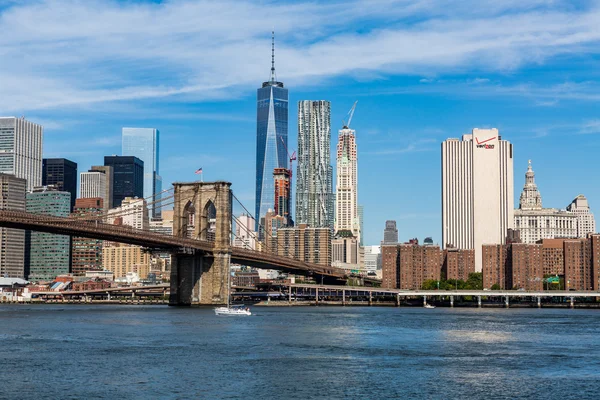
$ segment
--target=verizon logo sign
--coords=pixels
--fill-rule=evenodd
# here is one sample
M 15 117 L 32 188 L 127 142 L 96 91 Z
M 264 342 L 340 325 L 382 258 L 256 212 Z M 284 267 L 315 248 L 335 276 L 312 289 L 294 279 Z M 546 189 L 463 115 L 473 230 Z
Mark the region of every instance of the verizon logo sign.
M 480 139 L 476 138 L 476 146 L 477 148 L 490 149 L 494 149 L 494 144 L 487 144 L 485 143 L 493 140 L 497 138 L 495 137 L 493 137 L 488 139 L 480 141 L 478 140 Z

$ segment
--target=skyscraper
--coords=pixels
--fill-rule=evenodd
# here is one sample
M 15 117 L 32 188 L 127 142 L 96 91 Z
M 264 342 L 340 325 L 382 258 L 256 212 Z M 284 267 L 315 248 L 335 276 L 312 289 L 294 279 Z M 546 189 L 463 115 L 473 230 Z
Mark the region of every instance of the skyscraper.
M 387 220 L 385 223 L 384 235 L 383 244 L 393 244 L 398 243 L 398 231 L 396 225 L 396 221 L 394 220 Z
M 360 226 L 358 204 L 357 165 L 357 150 L 355 138 L 355 131 L 345 125 L 339 132 L 337 147 L 337 154 L 336 195 L 335 230 L 336 234 L 341 231 L 350 231 L 355 238 L 360 241 Z
M 361 232 L 359 244 L 362 247 L 364 244 L 364 206 L 359 204 L 358 209 L 360 232 Z
M 332 190 L 332 167 L 330 163 L 330 101 L 319 100 L 321 101 L 298 101 L 298 158 L 296 196 L 296 224 L 306 224 L 310 227 L 328 227 L 333 230 L 334 215 L 334 202 Z
M 107 200 L 106 198 L 107 192 L 106 188 L 107 184 L 107 179 L 106 174 L 102 171 L 90 171 L 86 172 L 82 172 L 80 175 L 80 198 L 86 199 L 89 198 L 102 198 L 103 202 Z
M 122 201 L 127 197 L 133 197 L 143 198 L 144 174 L 144 162 L 138 158 L 133 156 L 104 156 L 104 162 L 105 166 L 112 167 L 113 173 L 113 187 L 112 204 L 113 208 L 121 206 Z
M 574 213 L 577 217 L 577 237 L 584 238 L 589 233 L 596 233 L 596 226 L 595 219 L 591 211 L 587 200 L 584 195 L 580 194 L 566 207 L 567 211 Z
M 43 131 L 42 126 L 28 121 L 23 118 L 7 117 L 0 117 L 0 172 L 14 175 L 18 178 L 27 179 L 27 190 L 31 191 L 34 187 L 42 185 L 42 153 Z
M 273 173 L 276 168 L 287 168 L 288 106 L 288 90 L 284 88 L 284 84 L 278 81 L 275 73 L 274 54 L 274 33 L 272 43 L 272 63 L 269 81 L 263 82 L 262 87 L 257 90 L 257 136 L 256 159 L 256 203 L 255 207 L 256 229 L 259 233 L 259 223 L 265 216 L 269 209 L 274 209 L 274 184 Z
M 57 190 L 69 192 L 71 196 L 71 210 L 73 210 L 77 196 L 77 163 L 63 158 L 44 158 L 42 164 L 42 186 L 54 186 Z
M 159 130 L 151 128 L 122 128 L 122 156 L 135 156 L 144 162 L 144 186 L 143 197 L 147 199 L 148 203 L 155 202 L 150 205 L 151 217 L 160 217 L 161 213 L 160 201 L 160 194 L 162 190 L 162 179 L 159 173 Z
M 292 225 L 290 209 L 291 207 L 291 193 L 290 170 L 283 168 L 276 168 L 273 173 L 275 186 L 275 206 L 274 208 L 275 214 L 287 218 L 287 225 Z
M 475 249 L 475 272 L 482 272 L 482 244 L 504 244 L 508 229 L 514 225 L 513 147 L 511 143 L 501 139 L 497 129 L 475 129 L 470 134 L 463 135 L 462 141 L 455 139 L 448 139 L 442 143 L 442 241 L 444 248 Z
M 28 279 L 35 281 L 53 280 L 56 276 L 69 273 L 71 259 L 70 255 L 71 245 L 71 237 L 67 235 L 61 235 L 35 231 L 27 231 L 25 261 L 25 268 L 29 275 Z M 57 190 L 53 187 L 41 186 L 26 194 L 26 211 L 35 214 L 42 214 L 61 217 L 68 217 L 70 213 L 70 193 Z
M 104 201 L 104 210 L 108 209 L 113 208 L 112 200 L 113 198 L 114 171 L 111 166 L 92 166 L 89 171 L 90 172 L 96 171 L 104 173 L 106 178 L 106 193 L 102 196 L 98 197 L 103 197 Z
M 26 278 L 25 273 L 24 259 L 25 243 L 25 230 L 0 227 L 0 277 L 21 278 Z M 27 183 L 25 179 L 15 177 L 14 175 L 0 173 L 0 205 L 1 210 L 26 211 L 26 187 Z

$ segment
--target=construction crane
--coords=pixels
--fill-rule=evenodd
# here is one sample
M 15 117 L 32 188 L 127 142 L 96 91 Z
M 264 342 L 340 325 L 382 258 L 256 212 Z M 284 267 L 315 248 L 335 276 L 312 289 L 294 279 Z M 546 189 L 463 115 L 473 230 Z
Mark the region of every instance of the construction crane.
M 348 113 L 346 117 L 348 118 L 348 122 L 346 122 L 345 120 L 341 120 L 343 121 L 343 128 L 341 129 L 349 129 L 357 103 L 359 102 L 357 101 L 355 101 L 352 107 Z
M 288 172 L 289 170 L 290 180 L 291 180 L 293 172 L 293 161 L 297 160 L 296 151 L 295 151 L 290 155 L 289 151 L 283 139 L 283 137 L 280 137 L 280 139 L 285 149 L 289 159 L 289 167 Z

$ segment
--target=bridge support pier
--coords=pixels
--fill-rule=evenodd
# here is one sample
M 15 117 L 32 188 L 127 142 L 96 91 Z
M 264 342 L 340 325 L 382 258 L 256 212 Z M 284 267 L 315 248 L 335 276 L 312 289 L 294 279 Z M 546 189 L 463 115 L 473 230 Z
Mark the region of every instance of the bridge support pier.
M 317 306 L 319 302 L 319 291 L 318 287 L 316 288 L 315 289 L 315 302 Z
M 507 296 L 509 295 L 505 296 L 505 307 L 508 308 L 509 308 L 509 296 Z
M 454 306 L 454 297 L 452 294 L 450 297 L 450 307 L 453 308 Z
M 214 246 L 212 251 L 205 252 L 182 249 L 172 255 L 170 298 L 168 304 L 176 306 L 205 305 L 222 305 L 226 303 L 229 295 L 229 282 L 231 251 L 232 195 L 230 187 L 230 182 L 211 182 L 174 183 L 174 213 L 173 228 L 174 236 L 197 238 L 204 241 L 211 240 L 210 229 L 214 225 Z M 189 225 L 191 219 L 195 221 L 193 226 Z
M 372 291 L 369 291 L 369 306 L 372 306 Z
M 570 308 L 572 308 L 573 310 L 574 306 L 574 298 L 572 295 L 570 298 Z
M 424 307 L 427 303 L 427 296 L 423 296 L 423 305 Z
M 396 298 L 396 306 L 399 307 L 400 307 L 401 303 L 400 302 L 400 295 L 401 294 L 397 293 Z
M 288 287 L 288 302 L 291 307 L 292 299 L 292 289 L 291 285 L 289 286 Z
M 344 288 L 342 291 L 342 305 L 345 306 L 346 304 L 346 292 Z
M 111 293 L 109 292 L 107 292 L 107 300 L 110 301 L 111 301 Z
M 481 296 L 478 296 L 478 307 L 481 308 L 482 306 L 482 300 Z
M 537 298 L 537 307 L 540 308 L 541 308 L 541 298 L 539 295 Z

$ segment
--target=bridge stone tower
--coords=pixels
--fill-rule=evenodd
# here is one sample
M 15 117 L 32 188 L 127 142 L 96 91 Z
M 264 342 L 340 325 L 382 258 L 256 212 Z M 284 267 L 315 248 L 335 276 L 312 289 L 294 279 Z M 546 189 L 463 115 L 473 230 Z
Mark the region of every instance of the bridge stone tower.
M 173 232 L 174 236 L 203 240 L 214 241 L 214 249 L 212 253 L 204 253 L 190 249 L 183 249 L 172 256 L 171 274 L 170 305 L 221 305 L 226 303 L 229 294 L 228 277 L 230 270 L 231 244 L 232 198 L 231 183 L 222 181 L 209 182 L 174 183 L 174 209 Z

